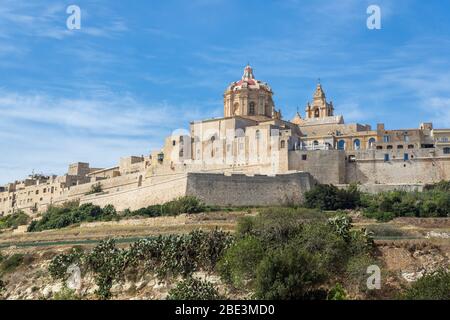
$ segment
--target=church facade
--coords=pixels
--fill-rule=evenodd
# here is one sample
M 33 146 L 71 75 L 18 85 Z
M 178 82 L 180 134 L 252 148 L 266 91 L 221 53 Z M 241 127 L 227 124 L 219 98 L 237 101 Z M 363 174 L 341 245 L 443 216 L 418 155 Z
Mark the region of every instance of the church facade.
M 435 129 L 431 123 L 421 123 L 418 128 L 390 130 L 380 123 L 374 128 L 367 124 L 345 123 L 344 116 L 336 114 L 335 106 L 328 100 L 321 84 L 317 85 L 311 101 L 306 103 L 304 116 L 297 112 L 291 120 L 283 119 L 282 112 L 276 108 L 271 87 L 265 82 L 256 79 L 250 66 L 246 66 L 241 79 L 230 84 L 223 94 L 223 117 L 194 122 L 190 123 L 189 131 L 173 134 L 165 139 L 163 148 L 147 155 L 122 158 L 115 168 L 90 168 L 88 163 L 71 164 L 65 176 L 35 176 L 0 187 L 0 215 L 9 214 L 17 210 L 34 213 L 45 210 L 50 205 L 72 200 L 102 204 L 112 203 L 119 207 L 137 207 L 160 202 L 184 194 L 190 188 L 189 177 L 208 177 L 206 185 L 218 193 L 224 190 L 237 190 L 239 181 L 245 181 L 245 187 L 267 182 L 275 187 L 278 180 L 264 180 L 261 176 L 272 177 L 291 174 L 307 173 L 315 183 L 329 183 L 339 185 L 356 183 L 370 190 L 384 189 L 388 186 L 417 186 L 450 179 L 450 129 Z M 102 193 L 92 196 L 89 191 L 93 184 L 102 184 Z M 284 177 L 279 180 L 280 188 L 289 193 L 289 179 Z M 239 177 L 231 180 L 210 174 L 217 174 Z M 263 187 L 258 185 L 255 192 L 268 192 Z M 309 182 L 292 183 L 307 188 Z M 242 198 L 248 195 L 245 188 L 240 190 Z M 146 198 L 140 205 L 135 198 Z M 278 189 L 273 187 L 271 194 L 263 196 L 267 198 Z

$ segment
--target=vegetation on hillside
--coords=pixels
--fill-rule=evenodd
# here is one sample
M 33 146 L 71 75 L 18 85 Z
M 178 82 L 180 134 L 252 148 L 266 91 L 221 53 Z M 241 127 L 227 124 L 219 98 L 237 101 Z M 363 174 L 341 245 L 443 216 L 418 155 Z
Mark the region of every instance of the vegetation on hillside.
M 167 216 L 172 216 L 184 213 L 190 214 L 202 212 L 206 209 L 205 205 L 200 202 L 197 198 L 187 196 L 159 205 L 154 205 L 134 211 L 126 210 L 122 213 L 118 213 L 113 205 L 108 205 L 102 208 L 90 203 L 84 204 L 80 206 L 78 201 L 67 202 L 60 206 L 50 206 L 46 212 L 42 216 L 41 220 L 32 221 L 28 228 L 28 232 L 36 232 L 45 230 L 62 228 L 83 222 L 106 221 L 118 220 L 125 217 L 142 216 L 148 217 Z
M 236 288 L 244 288 L 251 291 L 257 299 L 327 299 L 328 291 L 323 289 L 340 274 L 346 274 L 347 267 L 351 259 L 360 256 L 366 257 L 369 264 L 361 267 L 367 268 L 373 261 L 372 251 L 373 243 L 370 237 L 362 231 L 351 230 L 351 219 L 346 216 L 337 216 L 327 220 L 305 220 L 301 209 L 296 213 L 272 212 L 241 220 L 239 224 L 236 240 L 225 253 L 219 264 L 219 271 L 223 280 Z
M 49 266 L 49 272 L 53 278 L 63 280 L 67 279 L 67 270 L 70 265 L 77 264 L 84 273 L 89 272 L 93 273 L 98 287 L 97 294 L 100 299 L 107 299 L 111 297 L 110 290 L 114 282 L 120 282 L 124 280 L 125 272 L 130 270 L 155 273 L 159 279 L 176 278 L 180 276 L 189 280 L 193 273 L 200 270 L 209 271 L 215 270 L 216 264 L 231 243 L 233 238 L 230 234 L 219 230 L 214 230 L 209 232 L 195 231 L 185 235 L 171 235 L 139 240 L 126 249 L 118 248 L 114 240 L 110 239 L 102 242 L 91 251 L 87 252 L 75 249 L 67 253 L 54 257 Z M 180 289 L 186 286 L 182 284 L 176 293 L 180 295 Z M 197 287 L 204 290 L 203 284 Z
M 10 228 L 15 229 L 19 226 L 28 224 L 30 220 L 30 217 L 22 211 L 18 211 L 14 213 L 13 214 L 2 217 L 0 217 L 0 230 L 3 229 L 8 229 Z
M 366 217 L 374 218 L 380 221 L 389 221 L 396 217 L 450 217 L 450 182 L 444 181 L 433 185 L 427 185 L 422 192 L 392 191 L 388 191 L 374 194 L 363 193 L 357 190 L 357 186 L 353 185 L 346 189 L 340 189 L 331 185 L 318 185 L 309 191 L 305 193 L 305 199 L 304 206 L 311 208 L 316 208 L 322 210 L 360 209 Z
M 450 270 L 440 270 L 434 273 L 426 275 L 411 285 L 404 293 L 402 297 L 408 300 L 450 300 Z
M 80 206 L 78 202 L 74 201 L 72 202 L 68 202 L 60 206 L 50 206 L 46 212 L 42 215 L 41 219 L 32 221 L 28 228 L 28 232 L 36 232 L 51 229 L 55 229 L 67 227 L 67 226 L 83 222 L 104 221 L 110 221 L 116 217 L 117 217 L 117 213 L 115 209 L 112 205 L 108 205 L 103 208 L 89 203 Z

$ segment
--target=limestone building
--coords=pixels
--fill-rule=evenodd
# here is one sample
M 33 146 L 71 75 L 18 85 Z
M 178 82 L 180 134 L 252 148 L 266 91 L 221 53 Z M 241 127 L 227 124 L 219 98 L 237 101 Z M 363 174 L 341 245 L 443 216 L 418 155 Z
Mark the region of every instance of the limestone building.
M 101 205 L 113 204 L 120 210 L 128 208 L 134 209 L 170 200 L 178 196 L 192 194 L 214 204 L 248 205 L 255 204 L 278 204 L 288 201 L 300 201 L 303 192 L 315 183 L 330 183 L 338 185 L 357 183 L 367 190 L 385 189 L 389 187 L 419 187 L 424 184 L 450 179 L 450 129 L 435 129 L 431 123 L 423 123 L 417 128 L 391 130 L 379 123 L 375 129 L 366 124 L 345 123 L 343 115 L 335 114 L 339 109 L 327 97 L 321 84 L 317 85 L 310 102 L 306 103 L 304 116 L 297 112 L 291 121 L 283 119 L 281 111 L 276 108 L 271 87 L 265 82 L 256 79 L 251 66 L 246 66 L 240 80 L 231 83 L 226 89 L 223 96 L 224 117 L 191 122 L 189 132 L 174 134 L 166 138 L 163 148 L 143 156 L 133 156 L 120 159 L 118 166 L 110 168 L 90 168 L 89 164 L 80 162 L 70 165 L 67 175 L 57 177 L 35 176 L 0 187 L 0 215 L 9 214 L 17 210 L 23 210 L 32 214 L 45 210 L 49 205 L 62 203 L 69 200 L 78 200 L 82 203 L 89 202 Z M 102 191 L 95 194 L 90 193 L 93 184 L 100 184 Z

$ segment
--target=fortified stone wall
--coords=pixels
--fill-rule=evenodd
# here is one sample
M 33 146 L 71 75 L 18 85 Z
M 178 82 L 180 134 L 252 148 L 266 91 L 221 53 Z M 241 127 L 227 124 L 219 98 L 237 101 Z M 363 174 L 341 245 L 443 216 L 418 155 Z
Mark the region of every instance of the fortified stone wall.
M 303 198 L 304 192 L 309 190 L 314 183 L 310 173 L 298 172 L 296 173 L 286 174 L 271 176 L 260 175 L 248 176 L 241 174 L 233 174 L 229 176 L 221 174 L 188 173 L 187 188 L 186 194 L 197 197 L 207 204 L 226 206 L 230 205 L 237 206 L 258 206 L 279 205 L 302 202 Z
M 148 181 L 141 186 L 117 191 L 112 190 L 108 192 L 93 195 L 83 196 L 80 200 L 80 204 L 89 203 L 103 207 L 110 204 L 114 206 L 118 211 L 122 211 L 126 209 L 135 210 L 155 204 L 161 204 L 182 196 L 186 194 L 187 175 L 175 175 L 166 177 L 166 179 L 154 182 Z
M 363 151 L 349 154 L 346 164 L 346 183 L 375 184 L 390 184 L 394 183 L 401 184 L 418 184 L 435 183 L 442 180 L 450 180 L 450 158 L 442 156 L 438 153 L 434 155 L 432 150 L 406 150 L 402 151 Z M 355 157 L 354 161 L 350 160 L 353 155 Z M 384 158 L 388 153 L 389 159 Z M 408 154 L 407 160 L 403 155 Z
M 345 152 L 340 150 L 312 150 L 306 151 L 301 150 L 297 151 L 289 151 L 289 170 L 309 172 L 317 182 L 325 184 L 338 184 L 345 183 Z

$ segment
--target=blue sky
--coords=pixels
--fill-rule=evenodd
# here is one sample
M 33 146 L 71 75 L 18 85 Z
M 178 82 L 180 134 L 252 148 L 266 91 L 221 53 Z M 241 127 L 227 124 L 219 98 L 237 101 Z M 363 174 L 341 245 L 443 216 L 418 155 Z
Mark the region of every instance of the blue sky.
M 0 0 L 0 183 L 23 178 L 33 171 L 49 174 L 64 174 L 70 162 L 85 161 L 97 167 L 115 165 L 121 156 L 148 154 L 150 150 L 161 147 L 163 138 L 177 128 L 187 128 L 187 122 L 222 115 L 222 94 L 228 83 L 239 79 L 247 62 L 253 66 L 256 78 L 269 82 L 275 93 L 275 102 L 285 118 L 291 119 L 298 107 L 303 111 L 320 77 L 328 98 L 335 103 L 336 113 L 343 114 L 347 122 L 375 123 L 384 122 L 388 128 L 416 128 L 421 121 L 433 121 L 436 127 L 450 127 L 450 22 L 448 18 L 450 3 L 436 0 L 371 0 L 308 1 L 292 0 L 212 0 L 118 1 L 96 0 L 48 1 Z M 378 4 L 382 11 L 382 30 L 368 30 L 366 26 L 366 10 L 369 4 Z M 66 25 L 66 8 L 73 3 L 81 8 L 81 30 L 67 30 Z

